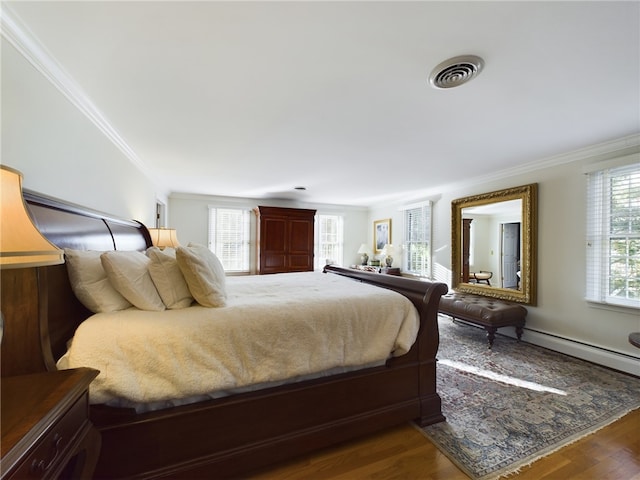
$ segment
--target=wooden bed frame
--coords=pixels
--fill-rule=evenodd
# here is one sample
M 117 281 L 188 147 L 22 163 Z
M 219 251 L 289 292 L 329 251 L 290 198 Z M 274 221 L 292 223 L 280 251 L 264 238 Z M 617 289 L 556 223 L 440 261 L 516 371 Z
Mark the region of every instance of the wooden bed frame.
M 436 391 L 436 354 L 439 342 L 437 316 L 440 297 L 447 292 L 447 285 L 330 266 L 325 271 L 397 291 L 409 298 L 420 312 L 421 326 L 417 341 L 407 355 L 391 359 L 383 366 L 142 414 L 128 410 L 97 405 L 91 406 L 91 419 L 102 435 L 102 448 L 95 474 L 96 478 L 227 478 L 241 475 L 276 462 L 408 421 L 414 421 L 422 426 L 443 421 L 440 398 Z M 147 230 L 141 223 L 122 220 L 25 191 L 28 207 L 40 231 L 58 247 L 91 250 L 144 250 L 152 244 Z M 40 356 L 32 365 L 44 365 L 44 369 L 55 370 L 55 361 L 66 351 L 66 344 L 79 324 L 90 315 L 71 292 L 65 265 L 33 269 L 37 274 Z

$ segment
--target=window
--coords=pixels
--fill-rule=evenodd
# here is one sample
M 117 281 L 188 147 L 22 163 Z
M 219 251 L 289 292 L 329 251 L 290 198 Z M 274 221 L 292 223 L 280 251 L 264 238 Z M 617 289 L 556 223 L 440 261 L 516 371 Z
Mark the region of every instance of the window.
M 587 224 L 587 288 L 586 297 L 589 301 L 640 308 L 640 162 L 631 165 L 617 166 L 588 173 Z
M 316 217 L 316 223 L 315 230 L 317 233 L 317 239 L 315 251 L 315 269 L 322 269 L 328 259 L 339 265 L 343 264 L 343 217 L 338 215 L 326 215 L 318 214 Z
M 231 208 L 219 208 L 209 207 L 209 249 L 214 252 L 221 262 L 226 272 L 249 272 L 250 268 L 250 211 L 245 209 Z
M 405 272 L 419 276 L 431 278 L 431 201 L 404 208 L 405 242 L 405 261 L 404 268 Z

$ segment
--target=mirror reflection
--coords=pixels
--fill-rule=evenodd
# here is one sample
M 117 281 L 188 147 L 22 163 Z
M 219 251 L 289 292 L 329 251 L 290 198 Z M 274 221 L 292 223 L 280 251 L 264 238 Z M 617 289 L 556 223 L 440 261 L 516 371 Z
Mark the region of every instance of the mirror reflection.
M 458 291 L 535 305 L 536 285 L 537 195 L 537 183 L 453 200 L 452 202 L 452 287 Z
M 466 208 L 462 209 L 462 277 L 461 281 L 465 283 L 475 283 L 504 288 L 521 289 L 522 225 L 522 199 L 513 200 Z

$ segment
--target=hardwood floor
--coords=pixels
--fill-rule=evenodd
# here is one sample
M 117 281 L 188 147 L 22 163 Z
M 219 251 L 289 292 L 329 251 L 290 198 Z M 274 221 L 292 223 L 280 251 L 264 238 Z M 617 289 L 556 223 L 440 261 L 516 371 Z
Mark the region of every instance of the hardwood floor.
M 313 480 L 326 479 L 355 480 L 359 479 L 402 480 L 468 480 L 467 476 L 461 471 L 426 438 L 411 425 L 407 424 L 371 436 L 317 452 L 255 473 L 246 478 L 253 480 Z M 531 480 L 640 480 L 640 408 L 616 422 L 524 468 L 517 474 L 512 475 L 507 479 Z

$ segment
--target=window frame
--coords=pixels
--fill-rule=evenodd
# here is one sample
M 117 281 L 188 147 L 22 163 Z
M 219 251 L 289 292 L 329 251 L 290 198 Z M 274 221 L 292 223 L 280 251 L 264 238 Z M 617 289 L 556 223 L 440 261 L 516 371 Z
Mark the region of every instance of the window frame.
M 629 248 L 640 243 L 640 161 L 640 155 L 632 155 L 601 164 L 596 168 L 587 171 L 586 232 L 586 254 L 585 297 L 588 302 L 610 306 L 640 309 L 640 250 L 634 254 L 629 252 Z M 614 228 L 616 218 L 620 218 L 619 213 L 628 211 L 627 221 L 629 229 L 621 231 Z M 624 296 L 612 295 L 612 280 L 624 280 Z M 617 256 L 612 250 L 613 244 L 621 240 L 626 246 L 626 254 Z M 624 275 L 615 275 L 612 271 L 622 258 Z M 628 201 L 628 206 L 614 210 L 614 198 L 616 194 L 618 201 Z M 614 186 L 620 179 L 628 184 L 624 189 Z M 636 298 L 628 296 L 635 289 Z M 635 269 L 636 276 L 629 276 Z M 626 175 L 629 180 L 623 180 Z
M 251 209 L 240 207 L 218 206 L 210 205 L 208 208 L 208 247 L 220 260 L 227 274 L 247 274 L 251 272 Z M 241 245 L 241 257 L 232 261 L 240 263 L 231 267 L 228 262 L 227 255 L 220 250 L 225 248 L 219 244 L 220 242 L 218 235 L 218 226 L 219 214 L 222 212 L 233 212 L 239 214 L 240 227 L 236 233 L 241 237 L 238 241 Z
M 320 213 L 316 213 L 314 231 L 315 231 L 314 260 L 316 270 L 321 270 L 325 265 L 327 259 L 334 260 L 337 265 L 343 265 L 344 257 L 344 215 L 338 214 Z M 336 220 L 336 232 L 337 240 L 334 242 L 327 242 L 323 241 L 323 234 L 322 221 L 329 218 Z M 322 249 L 325 244 L 335 245 L 337 252 L 329 256 L 323 254 Z
M 432 238 L 432 227 L 433 209 L 431 201 L 427 200 L 426 201 L 406 206 L 402 208 L 403 212 L 404 230 L 404 246 L 403 273 L 423 278 L 432 279 L 433 275 Z M 422 261 L 420 268 L 416 268 L 418 262 L 413 263 L 416 259 L 412 252 L 414 245 L 426 245 L 426 262 Z M 417 226 L 409 217 L 412 213 L 421 217 L 420 221 Z M 413 228 L 420 228 L 421 224 L 421 231 L 418 238 L 414 241 Z

